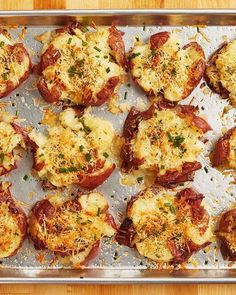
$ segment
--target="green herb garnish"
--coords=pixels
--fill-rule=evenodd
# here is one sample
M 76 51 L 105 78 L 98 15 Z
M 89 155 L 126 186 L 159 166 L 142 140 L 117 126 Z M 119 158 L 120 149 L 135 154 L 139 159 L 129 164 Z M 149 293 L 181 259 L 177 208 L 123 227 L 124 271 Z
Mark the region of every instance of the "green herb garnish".
M 100 50 L 97 46 L 94 46 L 94 49 L 99 52 L 101 52 L 101 48 Z
M 72 38 L 69 38 L 67 42 L 67 44 L 71 44 Z
M 141 183 L 143 181 L 143 177 L 138 177 L 137 180 L 138 183 Z
M 28 175 L 24 175 L 23 180 L 26 181 L 28 180 L 29 176 Z
M 168 132 L 167 131 L 167 135 L 170 142 L 172 142 L 174 147 L 180 147 L 183 142 L 185 139 L 184 137 L 180 135 L 174 136 L 173 136 Z
M 2 76 L 3 79 L 6 80 L 8 79 L 8 73 L 3 73 Z
M 140 55 L 142 53 L 133 53 L 127 58 L 130 60 Z
M 127 94 L 129 93 L 125 92 L 124 96 L 124 100 L 128 99 L 127 98 Z
M 0 153 L 0 157 L 1 163 L 3 163 L 5 155 L 3 154 L 5 153 Z
M 110 68 L 108 68 L 110 67 L 106 68 L 106 73 L 109 73 L 110 72 Z
M 64 154 L 61 153 L 57 156 L 59 156 L 59 158 L 64 159 Z
M 87 41 L 86 43 L 83 39 L 82 42 L 82 46 L 86 46 L 87 45 Z
M 109 154 L 106 152 L 104 152 L 103 155 L 106 159 L 107 158 L 109 157 Z
M 87 162 L 90 162 L 92 158 L 91 154 L 90 153 L 86 153 L 85 157 Z
M 101 208 L 99 207 L 97 211 L 97 216 L 99 216 L 101 212 Z
M 4 40 L 3 42 L 2 40 L 0 43 L 0 48 L 2 48 L 5 44 Z
M 71 66 L 68 70 L 69 76 L 72 77 L 75 75 L 77 75 L 81 78 L 83 76 L 83 72 L 80 72 L 76 71 L 76 67 L 75 66 Z
M 84 146 L 82 145 L 79 146 L 79 151 L 82 152 L 84 148 Z

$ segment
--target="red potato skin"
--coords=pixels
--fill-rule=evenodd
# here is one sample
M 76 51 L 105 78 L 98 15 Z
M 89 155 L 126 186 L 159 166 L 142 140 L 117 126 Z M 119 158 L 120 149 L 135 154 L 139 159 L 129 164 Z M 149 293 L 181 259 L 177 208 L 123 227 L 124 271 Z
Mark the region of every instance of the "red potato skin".
M 218 236 L 221 242 L 221 251 L 222 255 L 225 260 L 234 261 L 236 261 L 236 252 L 232 251 L 233 250 L 229 247 L 231 246 L 230 244 L 225 237 L 220 234 L 227 233 L 233 235 L 235 235 L 236 233 L 236 208 L 234 208 L 226 212 L 222 215 L 220 219 L 219 226 Z
M 143 120 L 148 120 L 154 115 L 155 109 L 160 110 L 171 109 L 175 109 L 177 113 L 180 117 L 184 116 L 189 118 L 190 122 L 198 128 L 202 130 L 204 133 L 212 129 L 210 125 L 202 118 L 194 114 L 198 111 L 198 107 L 193 106 L 189 105 L 180 105 L 176 106 L 166 101 L 163 101 L 156 105 L 153 105 L 147 110 L 143 112 L 138 111 L 135 107 L 132 107 L 125 121 L 123 129 L 123 135 L 125 142 L 121 151 L 122 165 L 122 169 L 126 172 L 132 171 L 134 169 L 138 169 L 138 167 L 144 163 L 144 159 L 140 159 L 135 157 L 132 149 L 131 140 L 137 135 L 139 123 Z M 167 171 L 165 175 L 157 177 L 156 182 L 157 183 L 170 188 L 176 186 L 176 184 L 184 182 L 193 180 L 193 176 L 195 171 L 201 168 L 201 164 L 196 161 L 189 163 L 185 163 L 181 171 Z
M 206 66 L 205 57 L 204 51 L 203 50 L 201 46 L 196 42 L 191 42 L 189 43 L 182 48 L 185 49 L 186 49 L 190 47 L 195 48 L 196 51 L 198 52 L 202 59 L 196 62 L 190 70 L 189 79 L 187 83 L 187 86 L 182 96 L 182 100 L 183 99 L 189 96 L 196 86 L 198 85 L 204 74 Z
M 20 244 L 18 248 L 12 253 L 7 257 L 14 256 L 21 247 L 24 240 L 26 236 L 27 230 L 27 219 L 26 215 L 22 209 L 18 206 L 16 204 L 13 198 L 9 189 L 8 187 L 7 190 L 3 188 L 3 183 L 0 183 L 0 203 L 4 203 L 3 202 L 8 204 L 9 211 L 10 211 L 12 215 L 14 215 L 18 222 L 18 225 L 22 235 L 22 239 Z
M 79 179 L 78 184 L 79 186 L 85 189 L 91 190 L 94 189 L 100 185 L 107 179 L 108 179 L 114 170 L 116 166 L 117 165 L 113 164 L 111 166 L 104 171 L 100 172 L 100 171 L 95 172 L 91 174 L 88 174 L 82 175 L 83 176 Z
M 53 216 L 56 211 L 55 207 L 51 203 L 49 200 L 46 199 L 39 201 L 35 204 L 31 210 L 31 212 L 29 224 L 30 226 L 35 223 L 42 225 L 45 217 L 49 219 L 53 218 Z M 87 256 L 84 261 L 79 264 L 82 266 L 86 266 L 98 255 L 100 247 L 100 240 L 97 240 L 94 244 L 92 248 Z M 73 211 L 81 211 L 81 206 L 79 202 L 80 196 L 84 194 L 80 191 L 77 196 L 73 201 L 69 200 L 63 203 L 61 207 L 61 210 L 66 207 L 70 207 L 73 208 Z M 36 250 L 42 250 L 47 249 L 47 246 L 43 240 L 39 239 L 30 233 L 30 236 L 35 246 Z M 114 229 L 118 229 L 113 218 L 108 211 L 108 205 L 106 209 L 106 220 Z M 62 257 L 64 257 L 72 255 L 72 251 L 55 251 L 54 253 Z M 73 255 L 76 254 L 74 251 Z
M 225 133 L 224 136 L 219 139 L 215 145 L 212 155 L 212 163 L 213 167 L 217 167 L 225 163 L 230 152 L 230 146 L 229 142 L 230 138 L 235 130 L 236 130 L 236 127 L 232 128 Z
M 117 29 L 113 24 L 111 28 L 109 28 L 109 32 L 110 32 L 108 40 L 108 44 L 113 51 L 114 52 L 114 56 L 118 64 L 122 66 L 125 69 L 127 69 L 127 62 L 125 52 L 125 47 L 122 36 L 125 34 Z
M 227 99 L 229 96 L 229 92 L 228 90 L 224 88 L 220 81 L 218 83 L 218 88 L 217 90 L 211 82 L 210 78 L 207 74 L 207 71 L 205 71 L 205 73 L 204 77 L 210 89 L 216 93 L 220 94 L 223 99 Z M 208 67 L 214 66 L 215 63 L 218 56 L 224 49 L 228 44 L 228 42 L 224 41 L 221 46 L 210 56 L 207 66 Z
M 61 94 L 62 91 L 66 89 L 65 88 L 64 84 L 60 81 L 56 81 L 50 91 L 48 88 L 44 78 L 42 77 L 40 77 L 37 83 L 37 86 L 39 91 L 41 95 L 45 100 L 46 101 L 50 103 L 55 103 L 59 101 Z
M 8 48 L 9 54 L 15 54 L 14 52 L 15 50 L 19 50 L 18 54 L 16 56 L 18 64 L 19 62 L 20 64 L 25 56 L 29 59 L 30 64 L 28 69 L 24 74 L 19 80 L 18 84 L 14 85 L 11 81 L 6 81 L 6 89 L 5 91 L 0 93 L 0 98 L 6 97 L 8 95 L 22 84 L 29 76 L 32 70 L 32 65 L 31 60 L 29 54 L 25 48 L 24 47 L 22 43 L 17 43 L 13 45 L 8 45 Z
M 202 166 L 200 162 L 194 161 L 196 162 L 188 162 L 184 163 L 181 171 L 167 171 L 164 175 L 160 176 L 157 176 L 156 181 L 156 183 L 163 186 L 164 187 L 168 188 L 172 188 L 176 187 L 179 184 L 188 181 L 193 181 L 194 176 L 194 172 L 200 169 L 201 169 Z
M 209 215 L 205 209 L 201 205 L 204 196 L 190 188 L 187 188 L 178 193 L 176 197 L 181 203 L 181 208 L 186 207 L 186 214 L 190 210 L 192 217 L 192 221 L 195 225 L 199 224 L 202 220 L 204 218 L 206 222 L 206 227 L 203 228 L 202 235 L 207 229 L 207 225 L 209 221 Z M 186 240 L 186 243 L 180 247 L 174 240 L 168 240 L 167 246 L 171 252 L 174 258 L 169 264 L 175 265 L 183 263 L 187 261 L 191 257 L 193 253 L 197 252 L 210 244 L 210 242 L 207 242 L 201 245 L 197 245 L 190 240 Z M 135 247 L 133 242 L 136 232 L 131 219 L 126 217 L 120 226 L 118 230 L 115 238 L 117 242 L 121 245 L 127 246 L 131 248 Z M 145 191 L 143 191 L 137 195 L 132 197 L 128 203 L 126 209 L 127 215 L 131 208 L 134 203 Z M 156 187 L 153 187 L 153 190 L 157 193 Z M 236 212 L 235 217 L 236 219 Z
M 168 32 L 160 32 L 155 34 L 150 37 L 150 45 L 151 49 L 158 49 L 162 47 L 168 40 L 170 37 L 170 33 Z

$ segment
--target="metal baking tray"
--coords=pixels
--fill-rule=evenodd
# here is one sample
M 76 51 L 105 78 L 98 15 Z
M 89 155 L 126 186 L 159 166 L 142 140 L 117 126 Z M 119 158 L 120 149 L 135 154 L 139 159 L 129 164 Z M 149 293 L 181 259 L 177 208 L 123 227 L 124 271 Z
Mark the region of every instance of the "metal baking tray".
M 155 264 L 151 263 L 139 256 L 135 250 L 119 246 L 111 240 L 105 238 L 101 253 L 89 267 L 82 270 L 62 269 L 59 264 L 38 263 L 36 252 L 30 242 L 26 240 L 22 248 L 16 256 L 1 261 L 0 276 L 0 283 L 31 283 L 35 282 L 50 283 L 211 283 L 236 282 L 236 264 L 231 264 L 223 261 L 215 241 L 207 251 L 202 251 L 194 256 L 186 266 L 186 268 L 172 271 L 166 269 L 158 270 Z M 125 32 L 124 38 L 127 52 L 132 45 L 133 36 L 138 35 L 144 40 L 154 33 L 160 31 L 170 31 L 175 30 L 180 36 L 184 44 L 193 39 L 197 40 L 203 47 L 207 57 L 226 39 L 236 38 L 236 10 L 49 10 L 45 11 L 0 11 L 0 25 L 13 25 L 11 32 L 16 40 L 22 27 L 27 26 L 27 33 L 23 41 L 33 55 L 33 62 L 37 62 L 39 53 L 42 45 L 34 39 L 35 36 L 47 31 L 76 20 L 88 24 L 92 21 L 99 25 L 108 26 L 115 22 L 119 29 Z M 222 117 L 218 116 L 228 104 L 217 95 L 211 92 L 207 86 L 200 87 L 200 84 L 184 102 L 199 105 L 201 116 L 206 116 L 214 131 L 209 134 L 205 152 L 200 160 L 207 169 L 198 171 L 192 186 L 205 195 L 212 215 L 217 215 L 227 208 L 236 200 L 236 185 L 231 183 L 233 178 L 229 175 L 225 176 L 210 166 L 209 160 L 206 156 L 212 147 L 212 143 L 220 136 L 223 129 L 231 127 L 234 123 L 236 113 L 236 109 L 231 109 Z M 30 125 L 40 129 L 39 123 L 42 117 L 44 107 L 48 107 L 35 88 L 36 77 L 32 75 L 23 85 L 2 101 L 9 102 L 8 110 L 14 114 L 17 110 L 19 117 L 27 119 L 23 124 Z M 32 156 L 29 152 L 21 162 L 18 168 L 6 177 L 0 177 L 1 181 L 10 180 L 13 184 L 12 191 L 14 196 L 22 203 L 26 213 L 37 200 L 42 198 L 46 194 L 42 190 L 39 183 L 30 173 L 32 162 Z M 121 220 L 120 214 L 125 212 L 126 203 L 130 196 L 136 193 L 141 187 L 125 187 L 120 184 L 120 174 L 117 170 L 109 180 L 97 189 L 107 196 L 112 211 L 118 224 Z M 121 103 L 125 92 L 127 92 L 127 102 L 131 105 L 146 101 L 145 94 L 129 81 L 131 88 L 127 84 L 122 86 L 119 92 Z M 94 113 L 111 121 L 118 133 L 120 131 L 127 113 L 115 115 L 108 112 L 105 106 L 93 109 Z M 31 175 L 27 181 L 22 180 L 25 174 Z M 14 25 L 22 26 L 15 30 Z

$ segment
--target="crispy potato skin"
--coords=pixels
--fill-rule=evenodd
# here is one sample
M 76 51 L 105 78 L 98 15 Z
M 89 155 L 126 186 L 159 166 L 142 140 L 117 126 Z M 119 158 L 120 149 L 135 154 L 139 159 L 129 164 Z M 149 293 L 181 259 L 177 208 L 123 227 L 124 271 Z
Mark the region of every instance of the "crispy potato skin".
M 207 230 L 209 221 L 209 215 L 205 208 L 201 204 L 202 200 L 205 199 L 203 195 L 190 188 L 188 188 L 181 191 L 176 195 L 176 199 L 182 209 L 183 207 L 183 214 L 190 212 L 191 218 L 193 224 L 198 225 L 203 219 L 205 223 L 205 227 L 201 228 L 202 234 Z M 130 217 L 130 213 L 133 205 L 141 196 L 145 194 L 145 191 L 141 191 L 138 195 L 132 197 L 127 205 L 126 212 L 127 216 L 124 220 L 120 226 L 116 235 L 116 240 L 119 244 L 127 246 L 132 248 L 136 248 L 134 241 L 135 234 L 137 234 L 133 223 Z M 173 259 L 169 262 L 174 265 L 183 263 L 187 261 L 194 253 L 200 250 L 210 244 L 210 242 L 207 242 L 201 245 L 197 245 L 191 240 L 186 240 L 185 245 L 180 248 L 175 240 L 171 238 L 167 243 L 166 247 L 168 247 L 173 255 Z M 158 190 L 156 186 L 151 189 L 158 194 Z
M 154 115 L 155 110 L 175 109 L 181 116 L 185 116 L 189 118 L 192 124 L 203 131 L 204 133 L 212 129 L 210 125 L 202 118 L 194 114 L 198 111 L 198 107 L 193 106 L 189 105 L 175 105 L 164 101 L 158 104 L 153 105 L 147 110 L 143 112 L 138 111 L 135 107 L 132 107 L 125 121 L 123 129 L 123 135 L 125 142 L 121 151 L 122 168 L 126 173 L 139 168 L 139 166 L 144 163 L 144 159 L 136 158 L 133 153 L 131 141 L 136 135 L 138 131 L 138 127 L 141 121 L 150 119 Z M 201 168 L 201 164 L 196 161 L 191 163 L 185 163 L 181 171 L 167 171 L 167 173 L 161 176 L 157 175 L 156 182 L 165 187 L 170 188 L 176 186 L 176 184 L 184 182 L 193 180 L 194 172 Z
M 204 77 L 208 85 L 211 89 L 213 91 L 219 94 L 220 94 L 223 99 L 227 99 L 229 96 L 229 91 L 223 87 L 223 86 L 220 81 L 219 73 L 218 73 L 216 69 L 215 73 L 214 73 L 219 80 L 216 84 L 215 86 L 213 82 L 212 83 L 211 74 L 211 69 L 213 69 L 216 67 L 215 64 L 216 61 L 218 56 L 219 55 L 223 52 L 228 44 L 228 42 L 223 42 L 221 46 L 211 55 L 207 64 L 205 73 Z
M 46 68 L 53 65 L 60 59 L 61 55 L 60 51 L 51 44 L 43 54 L 42 54 L 40 62 L 37 66 L 36 70 L 41 76 L 38 81 L 37 84 L 38 89 L 42 97 L 47 101 L 51 103 L 58 103 L 60 100 L 62 91 L 66 91 L 66 87 L 63 81 L 59 80 L 55 77 L 55 82 L 51 89 L 48 88 L 44 77 L 42 73 Z M 106 102 L 115 92 L 116 87 L 121 83 L 121 77 L 117 76 L 113 76 L 108 79 L 103 85 L 97 93 L 95 93 L 90 89 L 89 85 L 85 85 L 83 89 L 78 88 L 78 92 L 82 91 L 83 95 L 83 100 L 78 104 L 86 106 L 99 106 Z M 114 25 L 109 28 L 109 36 L 107 42 L 111 50 L 111 54 L 117 64 L 121 66 L 122 68 L 127 69 L 127 62 L 125 52 L 125 48 L 124 43 L 122 37 L 124 33 L 119 31 Z M 59 35 L 65 33 L 72 35 L 76 35 L 75 29 L 79 29 L 83 32 L 84 28 L 82 24 L 78 22 L 75 22 L 63 27 L 55 30 L 55 33 Z
M 229 240 L 225 235 L 226 234 L 230 236 L 235 236 L 236 232 L 236 209 L 234 208 L 230 210 L 229 210 L 222 215 L 220 219 L 218 233 L 217 233 L 221 243 L 221 251 L 222 255 L 225 260 L 234 261 L 236 261 L 236 252 L 232 248 L 231 242 Z
M 188 97 L 197 86 L 202 78 L 204 74 L 206 66 L 205 58 L 205 54 L 202 47 L 196 42 L 191 42 L 183 46 L 182 50 L 186 50 L 190 48 L 194 50 L 198 56 L 198 60 L 193 63 L 188 71 L 188 75 L 189 79 L 187 81 L 184 89 L 178 100 L 179 101 Z M 163 46 L 171 37 L 171 34 L 168 32 L 161 32 L 155 34 L 150 37 L 149 42 L 151 50 L 161 50 Z M 152 89 L 148 90 L 143 86 L 139 78 L 134 75 L 133 72 L 135 65 L 132 59 L 132 49 L 129 58 L 129 68 L 134 81 L 137 84 L 141 87 L 150 99 L 156 96 L 160 97 L 163 100 L 167 100 L 167 96 L 166 98 L 161 91 L 156 95 Z M 155 66 L 159 62 L 160 58 L 157 54 L 153 59 L 151 63 Z M 161 72 L 157 72 L 158 77 L 164 74 Z M 170 75 L 169 80 L 170 78 L 170 82 L 172 78 Z
M 17 88 L 28 78 L 30 74 L 32 69 L 32 65 L 31 60 L 29 54 L 25 48 L 22 43 L 15 43 L 17 44 L 7 46 L 7 54 L 12 55 L 16 55 L 16 60 L 18 64 L 21 64 L 25 57 L 26 58 L 27 58 L 29 62 L 29 66 L 27 70 L 25 71 L 24 75 L 20 77 L 18 83 L 16 84 L 15 85 L 12 81 L 8 80 L 5 83 L 6 87 L 5 91 L 1 92 L 0 93 L 0 98 L 6 97 L 9 94 Z
M 227 164 L 227 158 L 229 154 L 230 150 L 230 146 L 229 141 L 231 136 L 236 129 L 236 127 L 229 129 L 216 143 L 212 154 L 212 163 L 213 167 L 217 167 L 223 164 Z
M 31 210 L 29 217 L 29 234 L 33 242 L 36 249 L 41 250 L 47 249 L 47 242 L 39 238 L 37 233 L 38 231 L 37 226 L 43 226 L 46 217 L 49 220 L 54 218 L 56 213 L 62 211 L 69 206 L 73 212 L 77 212 L 79 213 L 82 209 L 79 198 L 83 195 L 80 191 L 75 199 L 66 201 L 60 205 L 60 207 L 53 205 L 48 199 L 44 199 L 36 203 Z M 98 255 L 100 246 L 100 240 L 97 240 L 92 247 L 90 251 L 83 261 L 79 265 L 88 265 L 90 261 L 94 259 Z M 113 218 L 108 211 L 108 206 L 104 209 L 106 216 L 106 222 L 112 226 L 116 231 L 117 227 Z M 63 251 L 55 251 L 54 253 L 59 256 L 64 257 L 74 255 L 76 254 L 76 251 L 71 251 L 69 248 L 68 250 L 64 249 Z M 58 230 L 58 235 L 60 234 L 60 230 Z
M 0 251 L 0 257 L 3 258 L 14 256 L 18 251 L 21 247 L 24 240 L 26 236 L 27 230 L 27 219 L 26 215 L 22 209 L 16 204 L 13 198 L 9 189 L 10 185 L 9 186 L 5 186 L 5 184 L 1 182 L 0 185 L 0 204 L 5 203 L 7 204 L 9 212 L 9 216 L 10 215 L 17 221 L 19 230 L 21 234 L 21 237 L 20 242 L 14 250 L 7 256 L 2 256 Z M 12 239 L 14 238 L 13 236 Z

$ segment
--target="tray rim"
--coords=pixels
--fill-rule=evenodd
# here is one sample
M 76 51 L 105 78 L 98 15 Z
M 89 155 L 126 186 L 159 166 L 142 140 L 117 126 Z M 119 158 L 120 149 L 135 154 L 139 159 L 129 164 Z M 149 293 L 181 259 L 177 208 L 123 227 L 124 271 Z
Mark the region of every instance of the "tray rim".
M 161 276 L 154 276 L 157 271 L 159 275 L 163 272 L 156 270 L 142 270 L 143 274 L 147 272 L 148 276 L 142 276 L 140 270 L 126 269 L 124 270 L 133 273 L 138 272 L 139 276 L 132 276 L 122 277 L 123 270 L 117 270 L 109 269 L 110 274 L 114 273 L 116 276 L 99 276 L 99 272 L 102 274 L 103 270 L 95 269 L 75 270 L 61 269 L 55 269 L 41 270 L 26 268 L 14 268 L 10 269 L 6 268 L 0 268 L 0 283 L 10 284 L 41 283 L 51 283 L 60 284 L 64 283 L 83 284 L 145 284 L 169 284 L 173 283 L 178 284 L 200 284 L 231 283 L 236 283 L 236 269 L 229 270 L 217 269 L 207 269 L 187 270 L 188 276 L 184 276 L 181 271 L 176 271 L 173 276 L 172 274 Z M 115 14 L 127 16 L 131 14 L 140 15 L 186 15 L 184 16 L 193 15 L 203 15 L 207 16 L 214 15 L 236 15 L 236 9 L 226 9 L 223 8 L 219 9 L 69 9 L 31 10 L 4 10 L 0 11 L 0 18 L 4 17 L 8 18 L 16 16 L 26 17 L 35 16 L 41 17 L 50 16 L 72 16 L 76 15 L 85 16 L 107 16 Z M 40 273 L 49 273 L 47 277 L 41 276 Z M 89 272 L 93 272 L 98 273 L 98 275 L 94 276 Z M 35 274 L 27 274 L 27 272 L 35 272 Z M 215 272 L 216 276 L 209 276 L 209 274 L 214 274 Z M 85 276 L 87 272 L 89 276 Z M 83 278 L 79 276 L 83 274 Z M 63 273 L 68 274 L 63 276 Z

